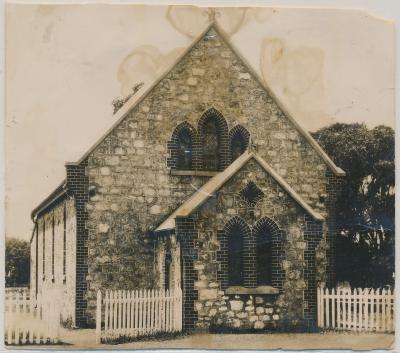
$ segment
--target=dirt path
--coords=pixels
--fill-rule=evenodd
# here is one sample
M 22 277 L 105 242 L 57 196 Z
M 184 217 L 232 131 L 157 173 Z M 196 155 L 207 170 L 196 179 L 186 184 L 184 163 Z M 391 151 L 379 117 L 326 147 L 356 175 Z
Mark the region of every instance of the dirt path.
M 349 333 L 345 332 L 341 333 L 334 332 L 305 334 L 278 334 L 280 333 L 269 334 L 196 334 L 180 337 L 175 339 L 159 341 L 148 341 L 134 342 L 115 345 L 95 345 L 95 330 L 83 329 L 63 332 L 63 340 L 66 344 L 64 345 L 19 347 L 26 349 L 66 349 L 134 349 L 169 348 L 218 349 L 308 349 L 352 349 L 357 350 L 380 349 L 390 349 L 394 344 L 394 335 L 390 334 L 366 333 Z

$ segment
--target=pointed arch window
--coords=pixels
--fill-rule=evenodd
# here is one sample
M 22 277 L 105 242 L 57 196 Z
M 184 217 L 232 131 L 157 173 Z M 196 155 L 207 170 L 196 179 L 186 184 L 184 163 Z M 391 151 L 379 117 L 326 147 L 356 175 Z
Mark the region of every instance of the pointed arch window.
M 172 135 L 171 141 L 169 143 L 168 148 L 170 152 L 171 157 L 167 161 L 167 165 L 176 170 L 193 170 L 193 148 L 195 144 L 196 134 L 196 130 L 187 122 L 183 122 L 176 127 Z
M 228 263 L 229 273 L 228 282 L 230 286 L 239 286 L 243 285 L 243 272 L 244 268 L 243 263 L 243 250 L 244 240 L 243 233 L 242 229 L 239 224 L 234 224 L 230 230 L 228 241 Z
M 257 284 L 258 286 L 267 285 L 271 285 L 272 277 L 272 250 L 273 246 L 272 237 L 272 233 L 267 224 L 263 223 L 259 228 L 255 230 L 256 244 L 256 266 Z
M 219 133 L 218 124 L 215 118 L 211 117 L 204 122 L 203 129 L 203 170 L 220 170 L 220 140 Z
M 231 160 L 232 162 L 236 159 L 242 154 L 244 153 L 248 146 L 249 142 L 249 134 L 247 130 L 243 127 L 240 125 L 236 125 L 230 132 L 230 142 Z
M 236 216 L 227 223 L 224 229 L 224 235 L 225 239 L 222 243 L 227 244 L 222 247 L 225 249 L 227 257 L 226 268 L 226 286 L 243 286 L 245 281 L 245 255 L 246 241 L 251 233 L 250 229 L 244 220 Z
M 177 139 L 177 161 L 176 168 L 182 170 L 192 170 L 192 164 L 193 144 L 191 132 L 186 128 L 181 130 L 178 134 Z

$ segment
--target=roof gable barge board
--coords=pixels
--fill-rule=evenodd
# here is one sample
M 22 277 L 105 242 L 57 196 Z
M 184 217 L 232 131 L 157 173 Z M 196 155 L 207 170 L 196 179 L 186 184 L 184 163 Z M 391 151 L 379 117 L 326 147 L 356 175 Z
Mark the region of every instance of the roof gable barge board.
M 282 111 L 286 117 L 295 128 L 311 146 L 332 171 L 336 176 L 344 176 L 345 172 L 334 163 L 315 140 L 291 115 L 270 88 L 260 77 L 246 60 L 233 45 L 216 23 L 212 22 L 193 42 L 171 65 L 163 74 L 140 95 L 140 91 L 135 95 L 132 96 L 116 114 L 116 121 L 100 139 L 76 162 L 67 162 L 66 165 L 78 165 L 88 157 L 99 145 L 124 119 L 127 115 L 149 95 L 152 91 L 174 68 L 204 37 L 210 29 L 214 29 L 231 51 L 236 55 L 259 85 L 264 89 Z
M 175 217 L 187 217 L 206 201 L 211 195 L 217 191 L 243 167 L 250 159 L 254 158 L 259 164 L 289 195 L 289 196 L 317 221 L 324 221 L 325 219 L 322 215 L 310 207 L 297 192 L 293 190 L 287 182 L 263 159 L 260 156 L 253 152 L 246 151 L 224 170 L 212 178 L 191 196 L 166 219 L 155 231 L 157 232 L 175 228 Z

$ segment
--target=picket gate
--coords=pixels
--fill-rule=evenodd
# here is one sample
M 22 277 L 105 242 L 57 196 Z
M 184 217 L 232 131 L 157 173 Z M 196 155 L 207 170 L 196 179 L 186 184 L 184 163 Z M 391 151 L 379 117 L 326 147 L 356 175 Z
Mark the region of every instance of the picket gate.
M 394 332 L 395 327 L 394 308 L 394 293 L 391 289 L 353 288 L 355 289 L 347 288 L 329 289 L 318 288 L 317 298 L 318 316 L 318 326 L 322 328 L 330 328 L 343 330 L 362 331 L 389 332 Z
M 59 340 L 60 318 L 60 305 L 57 297 L 49 296 L 47 300 L 40 297 L 36 299 L 30 298 L 28 290 L 19 292 L 7 292 L 5 299 L 5 341 L 6 345 L 34 344 L 57 343 Z
M 180 287 L 170 290 L 135 290 L 131 291 L 125 290 L 107 290 L 103 296 L 102 292 L 98 290 L 97 297 L 96 328 L 96 342 L 100 343 L 109 339 L 115 339 L 121 337 L 135 337 L 151 335 L 162 332 L 178 332 L 182 330 L 182 291 Z

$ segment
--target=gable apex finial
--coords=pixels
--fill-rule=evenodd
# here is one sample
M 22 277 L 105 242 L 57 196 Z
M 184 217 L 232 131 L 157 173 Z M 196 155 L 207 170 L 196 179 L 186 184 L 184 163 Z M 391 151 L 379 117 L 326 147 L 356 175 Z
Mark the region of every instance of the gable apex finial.
M 217 18 L 221 16 L 221 13 L 215 8 L 210 7 L 202 13 L 205 15 L 207 15 L 210 23 L 215 23 Z

